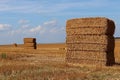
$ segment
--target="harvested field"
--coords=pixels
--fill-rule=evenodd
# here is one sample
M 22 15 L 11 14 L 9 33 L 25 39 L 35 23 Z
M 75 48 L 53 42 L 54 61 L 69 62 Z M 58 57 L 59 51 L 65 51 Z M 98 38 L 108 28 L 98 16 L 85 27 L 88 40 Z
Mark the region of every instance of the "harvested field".
M 89 65 L 84 64 L 84 65 L 71 64 L 67 65 L 65 61 L 66 53 L 65 55 L 66 50 L 62 49 L 62 50 L 58 48 L 65 48 L 65 44 L 56 44 L 56 46 L 55 48 L 55 44 L 39 44 L 39 48 L 34 50 L 25 50 L 23 46 L 23 49 L 21 44 L 20 47 L 13 47 L 12 44 L 10 48 L 10 45 L 6 46 L 0 46 L 0 55 L 2 54 L 6 54 L 7 57 L 5 58 L 0 57 L 0 79 L 3 80 L 46 80 L 44 79 L 53 80 L 51 79 L 58 80 L 109 80 L 113 79 L 113 80 L 117 79 L 119 80 L 120 70 L 119 64 L 117 64 L 112 67 L 108 67 Z M 116 55 L 117 63 L 120 63 L 120 56 L 118 55 Z M 90 60 L 87 60 L 88 63 L 91 63 Z M 104 61 L 100 61 L 103 62 L 101 65 L 104 64 Z M 91 54 L 92 54 L 92 52 L 88 52 Z M 100 63 L 96 61 L 95 63 Z M 90 55 L 88 56 L 92 56 L 94 55 Z M 83 62 L 86 60 L 82 60 Z M 84 54 L 87 55 L 89 54 Z M 73 65 L 75 66 L 72 66 Z
M 58 44 L 54 43 L 50 43 L 46 44 L 37 44 L 37 47 L 40 48 L 56 48 L 57 45 L 57 48 L 65 48 L 66 46 L 66 44 L 64 43 L 56 43 Z
M 7 57 L 6 58 L 0 57 L 0 79 L 3 80 L 113 80 L 117 79 L 119 80 L 120 70 L 119 64 L 117 64 L 112 67 L 108 67 L 89 65 L 83 65 L 71 64 L 71 65 L 66 64 L 65 59 L 66 56 L 65 52 L 67 51 L 58 49 L 62 47 L 66 48 L 65 47 L 65 44 L 56 44 L 56 48 L 54 47 L 55 45 L 54 43 L 52 48 L 49 47 L 53 44 L 42 44 L 42 46 L 35 50 L 25 50 L 23 46 L 23 48 L 19 47 L 11 47 L 3 46 L 5 47 L 0 46 L 0 55 L 2 54 L 6 54 Z M 117 55 L 116 58 L 119 61 L 116 63 L 120 63 L 120 57 L 119 59 Z M 88 60 L 86 61 L 90 63 L 90 61 Z M 98 63 L 97 60 L 96 63 Z M 103 61 L 102 65 L 104 63 Z M 84 59 L 83 61 L 85 61 Z M 72 66 L 73 65 L 75 66 Z

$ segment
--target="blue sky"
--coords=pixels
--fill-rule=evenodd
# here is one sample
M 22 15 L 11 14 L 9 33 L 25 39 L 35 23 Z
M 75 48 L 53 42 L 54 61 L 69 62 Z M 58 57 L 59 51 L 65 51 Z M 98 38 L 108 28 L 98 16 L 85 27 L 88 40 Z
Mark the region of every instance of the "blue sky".
M 119 5 L 120 7 L 120 0 L 0 0 L 0 44 L 6 44 L 19 43 L 23 43 L 23 38 L 26 37 L 36 37 L 37 39 L 37 43 L 48 43 L 65 42 L 65 38 L 66 36 L 65 31 L 66 21 L 69 19 L 75 18 L 90 17 L 106 17 L 111 19 L 115 21 L 116 26 L 115 37 L 120 37 L 120 31 L 119 33 L 120 27 L 120 10 Z

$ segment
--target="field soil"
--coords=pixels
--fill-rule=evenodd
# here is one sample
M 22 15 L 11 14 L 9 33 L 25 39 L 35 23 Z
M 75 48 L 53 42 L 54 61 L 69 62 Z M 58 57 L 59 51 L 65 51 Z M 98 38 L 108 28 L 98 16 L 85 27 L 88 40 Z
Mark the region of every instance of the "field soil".
M 88 65 L 84 65 L 74 66 L 70 65 L 65 62 L 65 58 L 66 54 L 65 55 L 66 50 L 65 48 L 65 44 L 39 44 L 37 49 L 36 50 L 32 49 L 25 49 L 21 46 L 23 45 L 18 45 L 17 47 L 9 45 L 0 46 L 0 80 L 120 80 L 120 61 L 119 54 L 115 55 L 117 62 L 116 60 L 116 65 L 115 65 L 112 67 L 107 67 Z

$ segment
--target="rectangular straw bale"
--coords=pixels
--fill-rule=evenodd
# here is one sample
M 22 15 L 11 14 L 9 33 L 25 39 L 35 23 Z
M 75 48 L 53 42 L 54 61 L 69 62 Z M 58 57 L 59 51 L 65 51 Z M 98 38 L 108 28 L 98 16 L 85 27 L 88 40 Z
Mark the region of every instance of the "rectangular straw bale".
M 101 60 L 106 60 L 106 52 L 94 51 L 67 51 L 66 56 L 67 54 L 68 58 L 72 58 L 81 59 L 88 59 Z
M 109 41 L 113 42 L 111 41 L 114 40 L 114 37 L 105 35 L 70 35 L 72 36 L 67 36 L 66 39 L 66 43 L 91 43 L 104 44 L 108 44 L 108 40 Z
M 32 47 L 36 46 L 36 43 L 25 43 L 24 46 L 27 47 Z
M 107 46 L 108 45 L 98 44 L 67 44 L 67 50 L 81 50 L 94 51 L 108 51 Z M 109 50 L 110 50 L 110 49 L 109 48 Z
M 83 28 L 88 27 L 88 28 L 91 27 L 108 27 L 106 28 L 110 27 L 108 26 L 109 24 L 111 28 L 114 29 L 115 28 L 114 23 L 113 21 L 106 18 L 103 18 L 98 17 L 94 18 L 82 18 L 72 19 L 67 21 L 66 29 L 77 28 L 85 27 Z M 111 25 L 111 24 L 112 24 L 113 25 Z
M 36 43 L 36 38 L 24 38 L 24 43 Z
M 89 34 L 94 35 L 113 35 L 114 33 L 114 29 L 109 28 L 105 27 L 96 27 L 92 28 L 94 27 L 88 27 L 90 28 L 86 27 L 85 28 L 83 27 L 81 28 L 76 28 L 70 29 L 66 29 L 66 32 L 67 36 L 72 35 L 79 35 L 77 34 L 82 35 L 91 35 Z
M 115 63 L 114 52 L 114 48 L 115 44 L 114 41 L 115 41 L 113 36 L 115 28 L 115 25 L 113 21 L 111 20 L 110 19 L 97 17 L 98 18 L 81 18 L 68 20 L 66 26 L 66 31 L 67 35 L 66 40 L 67 45 L 66 43 L 67 50 L 66 55 L 66 60 L 68 63 L 72 63 L 87 64 L 91 64 L 95 65 L 99 63 L 100 64 L 109 65 L 113 65 Z
M 94 65 L 98 64 L 96 63 L 94 62 L 98 61 L 101 62 L 105 61 L 104 64 L 105 62 L 104 67 L 105 65 L 110 66 L 116 63 L 115 62 L 114 52 L 111 51 L 107 52 L 98 52 L 97 51 L 95 56 L 99 58 L 93 58 L 94 57 L 93 54 L 95 54 L 94 52 L 89 52 L 87 53 L 90 54 L 89 53 L 92 54 L 92 57 L 89 55 L 88 56 L 86 52 L 85 54 L 84 51 L 82 55 L 82 53 L 83 52 L 78 51 L 67 51 L 66 56 L 66 61 L 71 63 L 74 62 L 72 63 L 77 63 L 84 64 L 82 62 L 84 61 L 85 64 L 89 64 L 88 62 L 88 61 L 92 62 L 90 64 L 93 63 L 95 63 Z M 82 56 L 83 56 L 85 57 L 83 58 Z M 89 57 L 91 58 L 88 58 Z

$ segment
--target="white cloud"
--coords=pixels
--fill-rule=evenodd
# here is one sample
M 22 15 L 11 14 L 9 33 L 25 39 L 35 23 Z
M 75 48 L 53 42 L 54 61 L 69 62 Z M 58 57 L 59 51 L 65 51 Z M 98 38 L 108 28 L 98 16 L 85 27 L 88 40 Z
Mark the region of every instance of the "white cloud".
M 0 24 L 0 30 L 9 30 L 11 26 L 12 25 L 6 24 Z
M 30 21 L 23 19 L 22 19 L 17 22 L 20 24 L 26 24 Z
M 61 26 L 56 19 L 56 22 L 55 20 L 51 20 L 49 21 L 48 21 L 38 25 L 37 26 L 33 26 L 29 24 L 30 25 L 24 24 L 26 25 L 19 25 L 22 26 L 14 29 L 11 29 L 7 31 L 2 32 L 0 35 L 4 36 L 2 34 L 4 33 L 5 36 L 9 36 L 6 38 L 6 37 L 3 39 L 10 39 L 11 37 L 11 41 L 11 42 L 15 42 L 15 39 L 17 40 L 16 43 L 18 43 L 18 40 L 17 39 L 19 39 L 20 43 L 24 37 L 36 37 L 39 42 L 40 40 L 40 44 L 42 42 L 53 42 L 58 40 L 58 42 L 63 39 L 61 39 L 62 35 L 64 35 L 64 31 L 62 26 L 61 28 Z M 52 26 L 52 25 L 49 26 L 48 24 L 56 24 L 56 26 Z M 6 25 L 6 23 L 4 26 L 10 26 L 8 24 Z M 0 29 L 4 28 L 3 27 L 2 28 L 0 24 Z M 14 39 L 12 39 L 13 38 L 14 36 Z M 47 24 L 43 24 L 45 23 Z
M 39 32 L 43 29 L 42 28 L 40 25 L 36 27 L 29 30 L 29 31 L 34 33 Z
M 23 28 L 23 29 L 31 27 L 29 24 L 24 24 L 26 25 L 22 25 L 21 28 Z
M 55 32 L 56 35 L 63 32 L 64 31 L 63 27 L 60 26 L 57 20 L 49 20 L 51 21 L 47 21 L 42 24 L 41 24 L 37 26 L 32 26 L 29 24 L 25 24 L 21 25 L 18 29 L 14 29 L 8 32 L 13 36 L 16 35 L 42 35 L 49 34 L 47 35 L 52 34 L 54 34 Z
M 52 20 L 50 21 L 44 22 L 43 24 L 47 26 L 53 26 L 57 24 L 57 20 Z

